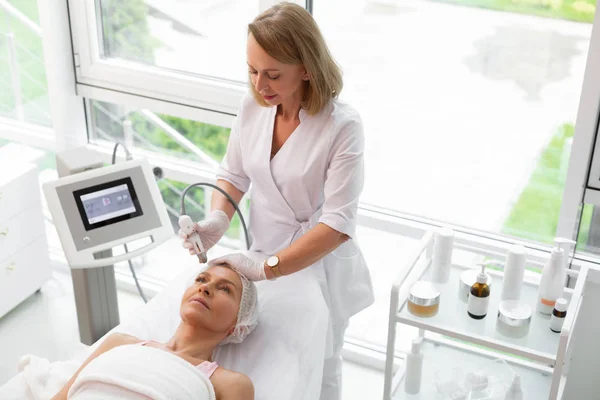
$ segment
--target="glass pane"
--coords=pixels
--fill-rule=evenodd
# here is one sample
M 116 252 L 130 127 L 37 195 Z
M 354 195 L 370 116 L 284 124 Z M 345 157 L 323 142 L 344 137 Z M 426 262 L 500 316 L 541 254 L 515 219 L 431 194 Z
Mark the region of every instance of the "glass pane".
M 247 70 L 245 62 L 246 25 L 258 14 L 258 1 L 242 0 L 210 0 L 206 1 L 168 0 L 135 0 L 124 2 L 113 0 L 97 0 L 97 9 L 100 16 L 102 56 L 106 58 L 116 58 L 179 71 L 243 82 L 247 81 Z
M 597 256 L 600 255 L 600 208 L 591 204 L 584 204 L 581 211 L 579 222 L 579 226 L 577 238 L 577 251 L 590 254 Z
M 145 109 L 132 109 L 125 106 L 95 101 L 89 102 L 92 119 L 91 141 L 108 141 L 113 143 L 119 140 L 128 146 L 156 152 L 176 158 L 193 161 L 198 161 L 215 168 L 225 153 L 229 137 L 230 129 L 195 121 L 154 113 Z
M 9 0 L 8 3 L 18 11 L 19 17 L 7 11 L 0 5 L 0 116 L 11 118 L 51 127 L 51 117 L 43 56 L 42 38 L 33 26 L 39 26 L 39 19 L 37 7 L 37 0 Z
M 344 69 L 345 85 L 343 96 L 360 111 L 365 125 L 367 175 L 362 201 L 373 205 L 469 227 L 550 243 L 554 237 L 562 196 L 592 25 L 595 1 L 561 2 L 485 0 L 425 1 L 402 2 L 392 0 L 351 2 L 315 1 L 314 12 L 334 55 Z

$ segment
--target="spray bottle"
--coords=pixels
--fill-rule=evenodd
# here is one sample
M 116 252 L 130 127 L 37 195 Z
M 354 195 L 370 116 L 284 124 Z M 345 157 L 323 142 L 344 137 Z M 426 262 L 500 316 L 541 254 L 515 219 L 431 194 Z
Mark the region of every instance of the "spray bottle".
M 575 242 L 571 240 L 563 238 L 555 238 L 555 246 L 552 250 L 550 258 L 543 270 L 538 295 L 537 309 L 539 313 L 550 315 L 554 308 L 556 300 L 562 296 L 566 279 L 566 272 L 568 260 L 568 255 Z

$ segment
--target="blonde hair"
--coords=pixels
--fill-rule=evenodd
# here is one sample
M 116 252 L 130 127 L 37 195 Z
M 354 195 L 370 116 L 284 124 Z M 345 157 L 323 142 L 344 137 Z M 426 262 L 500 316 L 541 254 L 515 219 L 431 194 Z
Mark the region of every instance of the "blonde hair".
M 312 16 L 301 6 L 287 2 L 282 2 L 270 8 L 255 18 L 253 22 L 248 25 L 248 33 L 252 34 L 257 43 L 273 58 L 285 64 L 303 64 L 308 74 L 309 80 L 305 82 L 304 98 L 300 106 L 310 115 L 315 115 L 333 98 L 337 97 L 343 88 L 342 73 L 338 65 L 331 55 L 318 26 Z M 263 106 L 269 106 L 251 83 L 251 91 L 256 101 Z

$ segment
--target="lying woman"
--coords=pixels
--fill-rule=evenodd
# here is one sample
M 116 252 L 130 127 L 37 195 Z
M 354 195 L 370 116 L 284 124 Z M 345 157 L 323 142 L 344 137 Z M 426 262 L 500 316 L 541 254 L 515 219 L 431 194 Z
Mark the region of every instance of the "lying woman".
M 255 285 L 226 265 L 209 267 L 197 276 L 194 283 L 184 293 L 180 308 L 181 322 L 172 338 L 166 343 L 143 340 L 126 334 L 115 333 L 108 336 L 82 365 L 53 400 L 66 399 L 116 399 L 225 400 L 232 399 L 239 400 L 254 399 L 254 385 L 246 375 L 225 369 L 211 361 L 213 352 L 217 346 L 227 343 L 240 343 L 255 328 L 258 318 L 257 294 Z

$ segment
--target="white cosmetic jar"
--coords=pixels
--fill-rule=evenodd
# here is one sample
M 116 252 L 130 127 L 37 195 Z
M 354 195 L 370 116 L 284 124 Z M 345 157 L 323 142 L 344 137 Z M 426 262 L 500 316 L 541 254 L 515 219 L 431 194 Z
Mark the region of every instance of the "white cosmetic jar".
M 507 300 L 500 302 L 498 310 L 498 319 L 496 324 L 498 332 L 505 336 L 516 338 L 522 338 L 528 334 L 532 316 L 532 308 L 528 305 L 515 300 Z
M 425 318 L 426 317 L 431 317 L 437 314 L 439 308 L 440 292 L 433 283 L 422 281 L 417 281 L 411 286 L 407 306 L 410 313 L 416 316 Z

